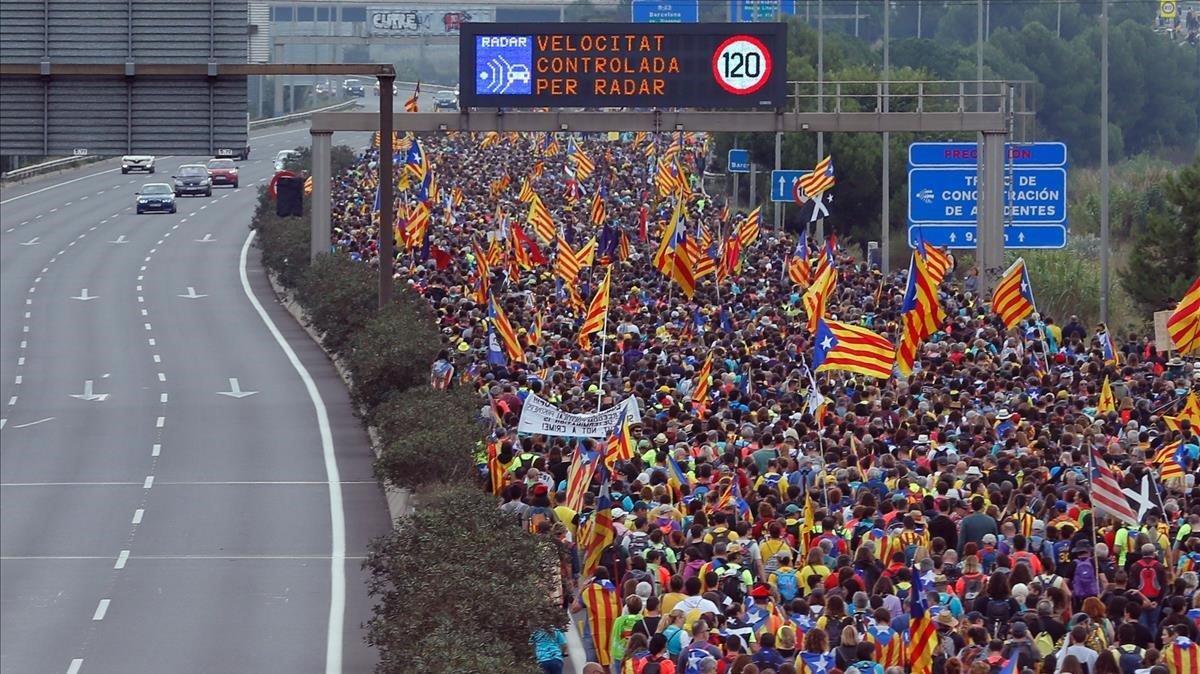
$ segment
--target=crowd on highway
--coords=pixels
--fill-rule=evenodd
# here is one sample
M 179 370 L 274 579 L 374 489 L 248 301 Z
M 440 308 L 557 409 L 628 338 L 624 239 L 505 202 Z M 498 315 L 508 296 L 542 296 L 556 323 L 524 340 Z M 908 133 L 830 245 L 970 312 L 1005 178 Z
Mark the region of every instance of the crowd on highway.
M 1200 491 L 1197 487 L 1199 405 L 1187 408 L 1189 392 L 1200 389 L 1200 362 L 1158 352 L 1151 334 L 1118 335 L 1107 358 L 1096 329 L 1071 316 L 1032 316 L 1006 331 L 965 270 L 950 270 L 937 290 L 947 320 L 921 345 L 911 377 L 874 378 L 847 372 L 809 372 L 816 340 L 806 325 L 803 290 L 788 271 L 800 235 L 763 226 L 723 269 L 746 215 L 707 195 L 696 178 L 708 148 L 702 135 L 574 138 L 455 134 L 404 141 L 397 160 L 399 219 L 395 276 L 429 300 L 442 330 L 445 349 L 432 371 L 433 384 L 478 390 L 491 441 L 479 451 L 480 481 L 496 491 L 504 510 L 560 549 L 563 606 L 576 617 L 592 672 L 741 674 L 936 673 L 1199 674 Z M 907 269 L 885 277 L 842 242 L 809 240 L 811 267 L 832 263 L 837 277 L 825 317 L 867 328 L 898 343 Z M 377 264 L 376 150 L 366 150 L 356 167 L 334 179 L 334 245 L 366 263 Z M 640 418 L 599 439 L 516 433 L 531 396 L 568 414 L 590 414 L 634 399 Z M 704 253 L 725 249 L 690 294 L 656 265 L 662 234 L 680 216 Z M 1096 504 L 1101 473 L 1128 488 L 1136 522 L 1121 521 Z M 532 637 L 537 660 L 546 673 L 562 671 L 563 634 L 541 631 Z M 611 298 L 600 330 L 581 339 L 580 327 L 606 277 Z M 660 162 L 666 155 L 685 176 L 663 196 Z M 551 225 L 528 221 L 531 191 L 550 215 Z M 1105 377 L 1111 381 L 1115 410 L 1097 410 Z M 558 258 L 564 254 L 582 263 L 569 283 Z

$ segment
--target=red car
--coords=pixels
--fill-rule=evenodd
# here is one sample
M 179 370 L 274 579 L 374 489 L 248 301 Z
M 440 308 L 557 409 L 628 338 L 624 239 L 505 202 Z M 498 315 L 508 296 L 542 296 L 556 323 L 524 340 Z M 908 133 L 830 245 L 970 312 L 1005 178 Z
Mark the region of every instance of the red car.
M 212 186 L 213 185 L 224 184 L 230 185 L 234 188 L 238 187 L 239 180 L 238 175 L 238 169 L 235 163 L 232 159 L 213 159 L 208 162 L 207 167 Z

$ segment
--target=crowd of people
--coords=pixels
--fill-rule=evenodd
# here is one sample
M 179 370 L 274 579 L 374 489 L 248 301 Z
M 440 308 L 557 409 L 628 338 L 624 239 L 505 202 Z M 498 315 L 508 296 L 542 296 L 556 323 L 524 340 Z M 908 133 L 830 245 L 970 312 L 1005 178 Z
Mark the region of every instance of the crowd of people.
M 993 315 L 967 270 L 951 270 L 937 290 L 947 320 L 921 347 L 912 376 L 881 379 L 844 372 L 810 373 L 815 338 L 806 327 L 802 288 L 786 272 L 802 232 L 776 230 L 766 224 L 727 272 L 702 275 L 691 296 L 654 264 L 661 237 L 679 199 L 688 231 L 717 251 L 747 215 L 706 194 L 698 177 L 708 148 L 702 135 L 578 137 L 455 134 L 419 139 L 420 174 L 413 174 L 411 138 L 397 155 L 399 238 L 407 238 L 417 180 L 430 217 L 425 235 L 396 251 L 395 275 L 433 305 L 445 342 L 432 382 L 477 390 L 491 437 L 478 456 L 482 482 L 494 489 L 508 513 L 560 550 L 563 607 L 575 616 L 592 672 L 774 674 L 994 674 L 1001 671 L 1082 674 L 1200 674 L 1200 494 L 1196 482 L 1200 443 L 1185 404 L 1200 385 L 1200 362 L 1158 352 L 1150 335 L 1119 335 L 1108 358 L 1093 329 L 1073 317 L 1032 316 L 1010 331 Z M 907 270 L 884 276 L 855 250 L 832 240 L 806 242 L 814 257 L 828 249 L 838 277 L 827 315 L 899 342 Z M 377 150 L 366 150 L 356 167 L 334 179 L 334 245 L 367 264 L 379 264 L 375 200 Z M 531 394 L 569 414 L 589 414 L 635 400 L 640 421 L 628 425 L 629 454 L 608 462 L 610 439 L 516 433 Z M 537 194 L 572 251 L 601 242 L 572 287 L 554 273 L 558 242 L 537 240 L 527 219 L 529 190 Z M 1093 482 L 1102 468 L 1135 495 L 1136 521 L 1121 521 L 1097 503 Z M 611 299 L 603 329 L 579 340 L 587 303 L 609 273 Z M 546 673 L 562 672 L 563 634 L 545 630 L 532 636 L 536 659 Z M 670 151 L 685 177 L 670 196 L 657 189 L 661 160 Z M 519 352 L 497 357 L 495 310 L 511 324 Z M 1115 410 L 1097 410 L 1105 377 L 1111 381 Z M 597 193 L 605 208 L 606 233 L 591 212 Z M 515 227 L 538 249 L 519 255 Z M 590 472 L 586 494 L 572 494 L 582 469 Z M 1182 474 L 1163 474 L 1163 448 Z M 580 152 L 595 166 L 580 172 Z M 699 380 L 711 357 L 711 382 Z

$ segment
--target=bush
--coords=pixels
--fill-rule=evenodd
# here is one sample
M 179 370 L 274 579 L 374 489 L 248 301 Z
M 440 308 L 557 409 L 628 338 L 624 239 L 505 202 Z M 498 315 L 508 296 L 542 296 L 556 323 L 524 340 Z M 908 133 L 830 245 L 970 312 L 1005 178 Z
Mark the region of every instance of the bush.
M 398 287 L 394 303 L 358 330 L 347 350 L 347 363 L 353 376 L 355 384 L 352 395 L 356 403 L 370 410 L 382 402 L 392 393 L 412 388 L 426 382 L 430 365 L 436 357 L 440 344 L 440 335 L 432 319 L 431 311 L 423 299 L 404 287 Z
M 297 286 L 301 277 L 310 264 L 310 245 L 311 236 L 308 222 L 299 218 L 280 218 L 274 214 L 272 205 L 268 203 L 268 212 L 262 212 L 254 219 L 252 227 L 258 229 L 259 245 L 262 250 L 262 261 L 264 266 L 273 273 L 284 287 L 291 289 Z
M 559 562 L 549 539 L 523 533 L 513 520 L 497 510 L 495 498 L 468 484 L 456 484 L 420 492 L 420 506 L 414 514 L 400 519 L 396 531 L 373 541 L 364 567 L 370 573 L 369 591 L 376 604 L 375 616 L 367 623 L 367 642 L 380 651 L 379 672 L 495 672 L 501 674 L 531 671 L 532 655 L 529 636 L 539 629 L 564 626 L 566 616 L 554 600 L 549 583 Z
M 354 261 L 342 253 L 318 256 L 316 262 L 306 268 L 301 275 L 297 287 L 297 297 L 306 310 L 314 328 L 322 334 L 322 343 L 329 350 L 340 355 L 345 353 L 351 339 L 376 315 L 377 297 L 375 276 L 367 265 Z
M 394 394 L 372 411 L 371 420 L 387 443 L 375 464 L 376 474 L 380 480 L 398 487 L 414 488 L 423 484 L 442 483 L 469 478 L 474 473 L 473 456 L 486 431 L 479 421 L 479 402 L 477 397 L 468 389 L 435 390 L 427 386 Z

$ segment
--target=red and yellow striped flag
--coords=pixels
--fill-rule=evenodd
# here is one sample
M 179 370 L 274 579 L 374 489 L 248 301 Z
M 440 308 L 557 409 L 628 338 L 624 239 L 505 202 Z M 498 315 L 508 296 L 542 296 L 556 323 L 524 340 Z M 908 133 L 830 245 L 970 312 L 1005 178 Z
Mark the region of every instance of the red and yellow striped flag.
M 753 243 L 760 236 L 762 218 L 761 214 L 762 206 L 757 206 L 749 213 L 739 226 L 738 233 L 738 237 L 743 248 L 747 247 Z
M 992 309 L 1001 319 L 1007 328 L 1011 329 L 1034 312 L 1033 296 L 1027 270 L 1023 258 L 1018 258 L 1004 273 L 996 285 L 992 300 Z M 935 270 L 930 266 L 930 272 L 936 278 Z
M 507 356 L 512 361 L 516 363 L 526 363 L 525 355 L 516 332 L 507 318 L 503 310 L 494 297 L 489 297 L 491 311 L 489 312 L 496 332 L 499 336 Z
M 556 256 L 552 272 L 568 286 L 574 286 L 581 268 L 581 264 L 573 250 L 564 237 L 560 236 L 557 240 Z
M 610 289 L 612 270 L 611 265 L 607 270 L 604 279 L 593 298 L 585 315 L 579 336 L 579 343 L 586 348 L 589 342 L 589 335 L 603 331 L 606 322 L 610 299 Z
M 1182 356 L 1186 356 L 1200 351 L 1200 276 L 1192 283 L 1167 320 L 1166 327 L 1171 340 Z
M 554 240 L 557 231 L 550 212 L 539 197 L 535 193 L 530 201 L 530 205 L 527 222 L 532 228 L 537 238 L 545 243 L 549 243 Z
M 710 381 L 713 359 L 713 352 L 710 350 L 697 376 L 697 380 L 694 387 L 692 395 L 692 404 L 702 419 L 708 403 L 708 395 L 710 388 Z
M 590 221 L 594 226 L 602 226 L 605 220 L 606 211 L 604 202 L 601 196 L 600 191 L 596 191 L 593 196 L 589 211 Z

